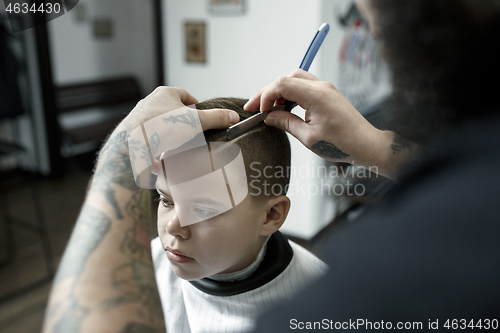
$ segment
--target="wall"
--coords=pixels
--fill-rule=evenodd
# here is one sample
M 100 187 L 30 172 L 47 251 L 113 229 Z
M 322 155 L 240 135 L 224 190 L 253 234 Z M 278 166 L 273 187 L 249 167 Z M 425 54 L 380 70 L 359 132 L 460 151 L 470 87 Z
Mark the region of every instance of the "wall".
M 164 0 L 166 41 L 166 76 L 168 84 L 183 87 L 200 100 L 218 96 L 249 97 L 265 83 L 272 81 L 278 76 L 289 73 L 299 65 L 303 55 L 318 26 L 320 2 L 316 0 L 310 1 L 293 0 L 283 1 L 271 1 L 259 0 L 247 1 L 247 10 L 244 15 L 228 16 L 215 16 L 208 13 L 206 0 Z M 185 63 L 184 58 L 184 23 L 188 21 L 204 21 L 207 25 L 207 64 Z M 318 63 L 314 63 L 311 72 L 316 69 Z
M 249 98 L 255 92 L 281 75 L 286 75 L 298 67 L 318 27 L 325 21 L 333 27 L 309 71 L 321 79 L 335 82 L 337 73 L 336 61 L 341 39 L 334 15 L 334 6 L 344 6 L 348 0 L 272 0 L 248 0 L 245 15 L 226 16 L 216 16 L 208 12 L 208 0 L 163 0 L 166 76 L 168 85 L 182 87 L 201 101 L 209 98 L 225 96 Z M 310 173 L 294 177 L 291 183 L 305 190 L 291 193 L 292 208 L 283 230 L 290 234 L 305 238 L 313 237 L 322 227 L 333 219 L 336 207 L 331 197 L 315 195 L 309 189 L 320 186 L 320 180 L 311 173 L 316 168 L 324 164 L 323 160 L 305 148 L 295 138 L 291 138 L 292 148 L 292 165 L 297 171 L 302 170 Z M 207 63 L 202 64 L 185 63 L 184 40 L 184 23 L 188 21 L 204 21 L 207 26 Z M 294 112 L 302 116 L 305 112 L 296 108 Z
M 143 92 L 147 93 L 154 89 L 156 82 L 155 70 L 152 1 L 146 0 L 81 0 L 80 3 L 87 7 L 87 20 L 83 22 L 76 21 L 76 8 L 70 12 L 52 21 L 47 24 L 50 39 L 53 62 L 54 80 L 56 84 L 62 84 L 109 77 L 132 74 L 139 79 Z M 110 39 L 97 39 L 92 35 L 92 20 L 99 17 L 107 17 L 112 19 L 114 23 L 114 36 Z

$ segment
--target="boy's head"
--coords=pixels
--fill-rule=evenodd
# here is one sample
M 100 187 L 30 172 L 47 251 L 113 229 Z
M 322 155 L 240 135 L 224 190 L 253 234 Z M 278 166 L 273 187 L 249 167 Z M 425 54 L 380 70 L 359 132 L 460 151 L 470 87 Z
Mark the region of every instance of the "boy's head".
M 267 126 L 263 122 L 244 135 L 233 140 L 240 148 L 242 152 L 244 161 L 249 191 L 253 201 L 256 205 L 274 196 L 286 195 L 290 179 L 289 172 L 291 161 L 291 154 L 290 143 L 285 132 L 276 128 Z M 240 122 L 255 114 L 253 113 L 244 111 L 243 107 L 248 100 L 235 98 L 216 98 L 197 104 L 196 108 L 202 110 L 220 108 L 228 109 L 236 111 L 240 116 Z M 204 132 L 206 141 L 209 142 L 227 142 L 226 135 L 226 130 L 209 130 Z
M 248 195 L 233 208 L 223 213 L 217 213 L 209 202 L 218 200 L 216 194 L 205 200 L 195 200 L 188 208 L 192 213 L 204 217 L 202 222 L 184 226 L 180 225 L 176 204 L 176 198 L 172 196 L 167 184 L 157 181 L 157 187 L 161 200 L 158 210 L 158 230 L 161 241 L 175 273 L 182 278 L 192 280 L 220 273 L 229 273 L 243 269 L 253 262 L 267 238 L 281 226 L 287 215 L 290 205 L 289 199 L 285 196 L 289 181 L 290 153 L 290 146 L 287 136 L 283 131 L 270 127 L 262 123 L 248 133 L 232 141 L 240 147 L 246 172 L 246 183 L 241 186 L 248 186 Z M 240 115 L 240 122 L 253 114 L 243 111 L 244 99 L 219 98 L 197 104 L 196 109 L 205 109 L 222 108 L 237 111 Z M 204 133 L 207 142 L 226 142 L 225 130 L 211 130 Z

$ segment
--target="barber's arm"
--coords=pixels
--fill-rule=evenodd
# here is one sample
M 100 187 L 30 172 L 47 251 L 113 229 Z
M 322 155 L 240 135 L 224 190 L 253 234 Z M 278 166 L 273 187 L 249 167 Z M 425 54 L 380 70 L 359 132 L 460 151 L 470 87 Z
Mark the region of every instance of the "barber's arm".
M 265 120 L 266 124 L 280 128 L 290 133 L 309 149 L 320 156 L 331 161 L 346 162 L 365 167 L 376 166 L 380 174 L 395 180 L 400 166 L 411 160 L 417 145 L 400 137 L 393 132 L 379 130 L 370 124 L 331 83 L 318 80 L 314 75 L 299 69 L 286 76 L 281 77 L 254 94 L 244 108 L 248 111 L 269 111 L 275 103 L 281 104 L 287 99 L 295 102 L 307 111 L 303 120 L 296 115 L 285 111 L 275 111 L 269 114 Z
M 44 332 L 164 332 L 165 328 L 163 315 L 154 273 L 150 250 L 150 191 L 138 187 L 134 181 L 127 141 L 129 133 L 146 121 L 164 113 L 198 102 L 183 89 L 160 87 L 139 103 L 115 130 L 100 152 L 88 193 L 59 267 L 51 291 L 43 328 Z M 225 128 L 237 122 L 239 118 L 234 111 L 220 110 L 197 111 L 203 129 Z

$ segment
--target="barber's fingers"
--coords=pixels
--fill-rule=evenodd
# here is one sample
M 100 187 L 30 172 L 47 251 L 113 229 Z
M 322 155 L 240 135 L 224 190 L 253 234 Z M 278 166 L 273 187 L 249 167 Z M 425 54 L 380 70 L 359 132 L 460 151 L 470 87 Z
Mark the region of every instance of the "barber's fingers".
M 259 110 L 263 110 L 261 106 L 261 97 L 264 91 L 268 90 L 275 82 L 274 82 L 262 88 L 253 95 L 249 100 L 244 107 L 244 110 L 254 112 Z M 317 77 L 310 73 L 301 69 L 296 69 L 290 73 L 287 77 L 294 78 L 298 78 L 306 80 L 315 81 L 320 81 Z M 279 105 L 285 103 L 285 98 L 281 97 L 277 98 L 273 105 Z M 275 81 L 282 79 L 281 77 Z
M 262 88 L 253 95 L 244 106 L 243 109 L 250 112 L 255 112 L 260 110 L 260 99 L 263 92 L 264 91 L 270 86 L 268 85 Z
M 181 102 L 185 105 L 189 105 L 198 104 L 198 100 L 190 94 L 185 90 L 181 88 L 174 88 L 176 92 L 177 92 L 181 99 Z
M 307 110 L 311 108 L 315 104 L 321 103 L 325 96 L 332 88 L 335 89 L 329 82 L 306 80 L 308 79 L 293 78 L 286 76 L 282 76 L 265 88 L 260 97 L 260 111 L 269 111 L 273 106 L 275 101 L 281 98 L 295 102 L 303 108 Z
M 310 73 L 302 69 L 296 69 L 293 71 L 288 75 L 286 76 L 294 78 L 300 78 L 315 81 L 319 81 L 319 79 L 317 77 Z
M 266 116 L 265 123 L 270 126 L 276 127 L 289 133 L 295 137 L 305 145 L 307 135 L 312 129 L 310 125 L 306 123 L 303 119 L 296 115 L 286 111 L 273 111 Z
M 145 101 L 154 100 L 165 100 L 165 106 L 172 110 L 185 106 L 190 105 L 196 104 L 198 103 L 197 99 L 190 94 L 185 90 L 181 88 L 175 87 L 163 86 L 159 86 L 143 100 Z
M 239 122 L 240 118 L 237 112 L 231 110 L 223 109 L 210 109 L 208 110 L 197 110 L 201 123 L 203 131 L 211 129 L 224 129 Z

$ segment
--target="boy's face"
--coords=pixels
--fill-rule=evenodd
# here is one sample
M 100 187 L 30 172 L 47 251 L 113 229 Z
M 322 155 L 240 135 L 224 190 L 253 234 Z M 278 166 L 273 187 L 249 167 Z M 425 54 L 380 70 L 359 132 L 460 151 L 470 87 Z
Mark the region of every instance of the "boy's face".
M 266 237 L 261 234 L 261 227 L 267 217 L 265 205 L 256 206 L 249 195 L 235 207 L 221 214 L 212 217 L 214 202 L 208 206 L 199 199 L 189 207 L 190 212 L 206 217 L 203 221 L 182 227 L 179 221 L 178 210 L 167 185 L 163 182 L 157 182 L 157 189 L 160 195 L 160 203 L 158 209 L 158 233 L 163 247 L 176 275 L 187 280 L 194 280 L 220 273 L 229 273 L 238 271 L 250 265 L 255 259 Z M 211 196 L 207 201 L 216 201 L 218 196 Z

